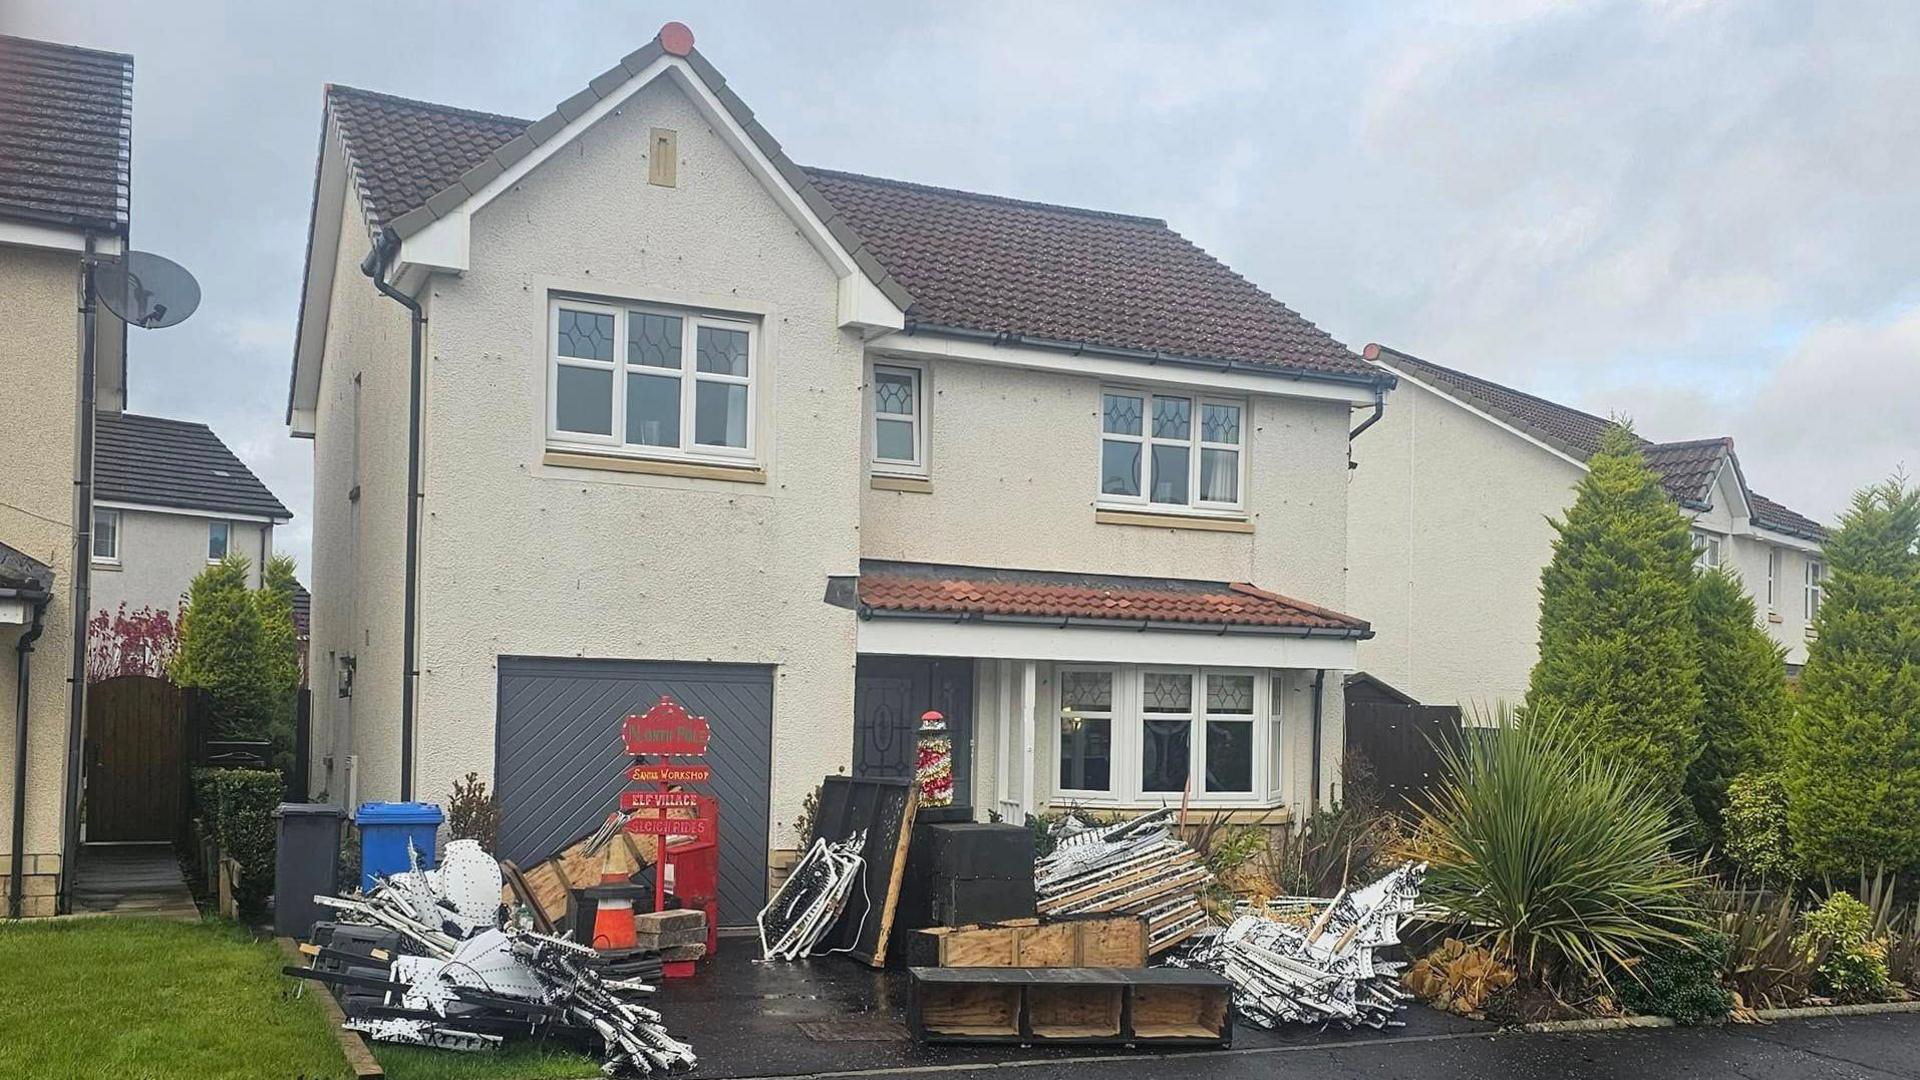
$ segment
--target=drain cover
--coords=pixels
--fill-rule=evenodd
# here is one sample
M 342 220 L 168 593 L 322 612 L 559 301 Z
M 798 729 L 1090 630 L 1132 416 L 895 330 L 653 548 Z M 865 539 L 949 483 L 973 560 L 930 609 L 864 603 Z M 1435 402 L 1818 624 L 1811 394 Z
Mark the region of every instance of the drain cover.
M 823 1042 L 865 1041 L 869 1042 L 906 1041 L 909 1037 L 905 1025 L 901 1022 L 876 1013 L 839 1018 L 796 1022 L 798 1029 L 811 1040 Z

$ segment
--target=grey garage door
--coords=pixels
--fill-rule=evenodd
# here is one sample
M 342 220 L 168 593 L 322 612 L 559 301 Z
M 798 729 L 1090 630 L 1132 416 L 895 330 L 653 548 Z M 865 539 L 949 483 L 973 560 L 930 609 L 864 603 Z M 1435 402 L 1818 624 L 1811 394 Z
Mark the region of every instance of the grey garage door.
M 596 827 L 618 804 L 628 762 L 621 740 L 621 720 L 668 695 L 711 723 L 712 735 L 707 761 L 714 779 L 707 789 L 720 800 L 720 916 L 723 926 L 749 926 L 765 901 L 773 671 L 765 666 L 556 658 L 503 657 L 499 659 L 495 785 L 502 809 L 501 856 L 527 866 Z

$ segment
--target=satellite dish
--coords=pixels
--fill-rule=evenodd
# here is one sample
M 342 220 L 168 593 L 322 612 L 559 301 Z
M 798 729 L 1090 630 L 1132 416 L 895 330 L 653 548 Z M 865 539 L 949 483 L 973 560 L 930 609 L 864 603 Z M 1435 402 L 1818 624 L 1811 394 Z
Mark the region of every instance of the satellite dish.
M 196 310 L 201 297 L 200 287 L 191 273 L 177 263 L 158 255 L 141 251 L 130 251 L 116 261 L 102 261 L 95 271 L 95 287 L 98 298 L 112 312 L 130 326 L 151 329 L 167 327 L 182 322 Z

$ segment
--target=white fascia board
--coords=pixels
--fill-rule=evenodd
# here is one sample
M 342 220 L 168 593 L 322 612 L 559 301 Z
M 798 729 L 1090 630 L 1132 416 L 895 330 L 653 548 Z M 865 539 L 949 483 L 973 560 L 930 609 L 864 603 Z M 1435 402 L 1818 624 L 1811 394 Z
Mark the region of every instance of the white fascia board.
M 1163 630 L 1118 629 L 1021 623 L 959 622 L 946 619 L 877 617 L 858 620 L 856 647 L 860 654 L 957 656 L 987 659 L 1032 660 L 1084 663 L 1123 663 L 1352 670 L 1357 669 L 1357 648 L 1354 639 L 1297 637 L 1284 635 Z
M 470 267 L 472 215 L 525 179 L 534 169 L 627 103 L 637 93 L 663 75 L 671 77 L 705 119 L 805 235 L 841 281 L 839 309 L 843 327 L 866 329 L 895 329 L 904 326 L 905 314 L 872 284 L 853 257 L 838 241 L 683 57 L 664 55 L 594 104 L 544 142 L 483 185 L 458 207 L 402 241 L 398 260 L 409 267 L 460 274 Z
M 1536 446 L 1584 471 L 1589 468 L 1586 462 L 1559 449 L 1531 434 L 1461 399 L 1418 378 L 1391 364 L 1378 361 L 1371 361 L 1410 383 Z
M 1176 363 L 1159 364 L 1084 353 L 1077 354 L 1014 344 L 1007 345 L 941 336 L 935 331 L 921 331 L 910 335 L 900 331 L 874 339 L 867 348 L 878 357 L 915 361 L 944 360 L 1003 365 L 1042 371 L 1094 377 L 1124 383 L 1145 383 L 1184 388 L 1197 387 L 1248 394 L 1280 396 L 1371 405 L 1375 399 L 1372 387 L 1316 380 L 1311 377 L 1269 376 Z
M 25 626 L 30 620 L 31 606 L 25 601 L 14 598 L 0 598 L 0 626 Z
M 312 438 L 330 315 L 331 298 L 340 245 L 349 170 L 334 118 L 328 113 L 310 225 L 311 238 L 303 290 L 304 301 L 297 328 L 289 424 L 293 436 Z
M 317 409 L 295 408 L 290 415 L 288 424 L 290 437 L 302 439 L 314 439 L 317 433 Z
M 1823 547 L 1820 543 L 1800 537 L 1778 532 L 1762 526 L 1752 526 L 1746 533 L 1767 543 L 1799 551 L 1804 553 L 1817 555 L 1823 553 Z
M 0 220 L 0 244 L 68 252 L 79 254 L 85 252 L 88 231 L 80 228 L 15 220 Z M 121 239 L 117 235 L 94 233 L 95 253 L 104 256 L 118 256 L 122 249 Z
M 181 516 L 213 520 L 220 520 L 279 525 L 292 520 L 287 517 L 271 517 L 263 515 L 217 510 L 210 510 L 115 500 L 95 500 L 93 504 L 96 508 Z

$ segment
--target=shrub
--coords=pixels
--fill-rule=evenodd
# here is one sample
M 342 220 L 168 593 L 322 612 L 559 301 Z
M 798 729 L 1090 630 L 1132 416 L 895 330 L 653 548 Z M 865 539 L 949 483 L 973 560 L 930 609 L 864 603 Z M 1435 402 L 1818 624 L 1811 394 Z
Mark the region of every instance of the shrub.
M 112 616 L 102 608 L 88 623 L 86 663 L 86 679 L 90 683 L 123 676 L 165 677 L 178 644 L 179 631 L 171 612 L 144 607 L 130 613 L 123 601 Z
M 293 619 L 294 601 L 298 586 L 293 558 L 283 553 L 270 556 L 262 569 L 263 586 L 252 594 L 261 629 L 259 666 L 269 707 L 265 732 L 273 745 L 273 763 L 284 772 L 292 772 L 296 756 L 295 696 L 301 679 L 301 658 Z
M 1824 546 L 1830 575 L 1818 613 L 1789 742 L 1785 773 L 1794 846 L 1808 873 L 1822 875 L 1852 874 L 1860 866 L 1885 866 L 1899 871 L 1920 867 L 1920 552 L 1920 491 L 1897 478 L 1859 492 Z
M 1320 809 L 1300 827 L 1269 830 L 1266 847 L 1258 855 L 1260 871 L 1278 894 L 1330 898 L 1343 887 L 1382 874 L 1399 861 L 1395 856 L 1403 838 L 1400 820 L 1371 803 L 1350 802 Z
M 213 807 L 205 819 L 225 856 L 238 862 L 240 879 L 234 896 L 243 916 L 256 917 L 263 909 L 266 898 L 272 893 L 275 871 L 275 825 L 272 814 L 285 795 L 285 782 L 280 773 L 269 770 L 200 770 L 193 779 L 205 806 Z
M 1788 801 L 1784 782 L 1777 771 L 1742 774 L 1729 783 L 1722 830 L 1724 855 L 1743 873 L 1765 882 L 1791 883 L 1801 875 L 1793 853 L 1788 825 Z
M 1485 947 L 1471 945 L 1449 937 L 1438 948 L 1410 965 L 1402 979 L 1403 985 L 1420 999 L 1435 1008 L 1473 1018 L 1484 1018 L 1486 1006 L 1515 983 L 1515 970 Z
M 224 738 L 258 739 L 266 737 L 279 707 L 275 677 L 264 650 L 260 612 L 246 584 L 250 565 L 244 557 L 232 553 L 194 577 L 180 624 L 179 644 L 168 669 L 175 685 L 206 689 L 212 697 L 217 716 L 217 734 Z
M 1719 930 L 1706 930 L 1695 935 L 1689 943 L 1652 952 L 1632 967 L 1631 976 L 1620 985 L 1622 1002 L 1630 1009 L 1641 1014 L 1666 1016 L 1683 1025 L 1701 1025 L 1725 1021 L 1734 1006 L 1734 995 L 1719 982 L 1730 953 L 1731 940 Z
M 1700 751 L 1687 770 L 1686 792 L 1710 845 L 1723 843 L 1723 815 L 1729 800 L 1729 785 L 1736 777 L 1776 763 L 1790 710 L 1783 651 L 1759 624 L 1753 600 L 1728 570 L 1721 568 L 1697 575 L 1692 591 L 1692 607 L 1699 652 L 1702 699 Z
M 1804 930 L 1798 942 L 1799 949 L 1811 955 L 1822 942 L 1830 949 L 1815 970 L 1815 989 L 1842 1004 L 1885 1000 L 1890 987 L 1886 938 L 1875 936 L 1875 913 L 1867 904 L 1844 892 L 1835 892 L 1817 908 L 1803 915 Z
M 1703 883 L 1695 872 L 1669 854 L 1678 833 L 1671 806 L 1639 771 L 1615 757 L 1588 753 L 1581 746 L 1582 728 L 1553 710 L 1534 710 L 1517 726 L 1502 706 L 1499 735 L 1442 750 L 1448 780 L 1436 794 L 1420 832 L 1431 863 L 1422 898 L 1446 908 L 1478 930 L 1469 940 L 1512 960 L 1522 973 L 1550 986 L 1584 980 L 1607 984 L 1610 972 L 1633 957 L 1687 943 L 1704 923 L 1691 897 Z
M 1772 896 L 1759 889 L 1738 887 L 1709 893 L 1716 920 L 1729 945 L 1722 978 L 1734 993 L 1737 1006 L 1747 1009 L 1794 1006 L 1801 1003 L 1812 991 L 1815 968 L 1826 958 L 1826 943 L 1815 943 L 1812 954 L 1797 940 L 1798 910 L 1791 893 Z
M 497 851 L 501 812 L 497 797 L 488 790 L 488 785 L 479 779 L 477 772 L 469 772 L 463 781 L 455 780 L 447 807 L 449 839 L 472 839 L 478 841 L 483 849 L 491 854 Z
M 1532 673 L 1526 704 L 1527 711 L 1563 713 L 1566 724 L 1602 753 L 1644 772 L 1658 796 L 1676 799 L 1699 747 L 1701 698 L 1697 641 L 1691 617 L 1692 556 L 1689 524 L 1646 463 L 1630 429 L 1616 424 L 1605 433 L 1563 521 L 1555 521 L 1554 555 L 1540 577 L 1539 658 Z

